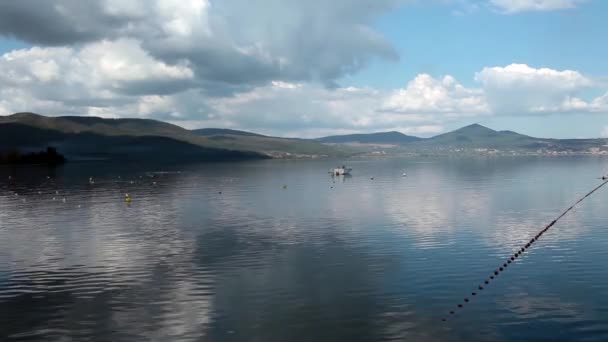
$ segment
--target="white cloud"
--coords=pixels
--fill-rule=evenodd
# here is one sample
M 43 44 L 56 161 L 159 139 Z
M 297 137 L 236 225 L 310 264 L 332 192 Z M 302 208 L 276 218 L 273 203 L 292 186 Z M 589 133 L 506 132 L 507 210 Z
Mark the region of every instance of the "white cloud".
M 434 114 L 439 113 L 443 113 L 448 115 L 461 116 L 483 114 L 487 114 L 489 111 L 482 89 L 476 89 L 466 88 L 460 84 L 451 76 L 445 76 L 441 79 L 436 79 L 427 74 L 420 74 L 413 80 L 409 82 L 405 88 L 394 91 L 385 102 L 384 109 L 387 111 L 410 114 L 430 113 Z
M 354 7 L 350 0 L 308 0 L 267 0 L 263 6 L 255 2 L 239 0 L 218 1 L 200 0 L 180 0 L 121 1 L 115 0 L 89 1 L 57 0 L 51 3 L 34 0 L 0 2 L 0 34 L 43 46 L 78 46 L 84 43 L 125 39 L 136 41 L 142 52 L 170 65 L 186 62 L 194 72 L 199 86 L 218 93 L 227 94 L 248 89 L 275 80 L 288 82 L 312 80 L 332 85 L 341 77 L 358 71 L 375 58 L 397 60 L 398 56 L 394 48 L 371 24 L 379 16 L 409 0 L 359 0 Z
M 419 74 L 401 89 L 383 90 L 361 87 L 346 87 L 328 88 L 316 82 L 292 82 L 278 79 L 224 96 L 211 95 L 197 83 L 195 72 L 188 62 L 166 63 L 151 56 L 134 39 L 121 39 L 86 44 L 82 48 L 62 47 L 33 48 L 12 51 L 0 56 L 0 116 L 20 111 L 31 111 L 53 115 L 75 114 L 108 117 L 145 117 L 166 120 L 192 128 L 205 127 L 226 127 L 251 130 L 274 135 L 312 137 L 332 134 L 395 130 L 408 134 L 429 135 L 442 132 L 447 123 L 466 117 L 497 115 L 534 115 L 546 113 L 608 113 L 608 93 L 594 99 L 584 99 L 580 90 L 598 86 L 589 78 L 576 71 L 535 68 L 522 64 L 485 68 L 474 76 L 479 86 L 467 87 L 450 75 L 435 78 L 427 74 Z
M 15 50 L 0 56 L 0 82 L 4 85 L 0 90 L 0 99 L 3 111 L 8 112 L 37 110 L 43 113 L 72 113 L 85 114 L 89 112 L 86 108 L 103 107 L 114 110 L 124 104 L 135 101 L 125 94 L 168 93 L 181 91 L 192 81 L 193 73 L 187 64 L 168 65 L 151 57 L 134 42 L 129 40 L 120 40 L 111 42 L 106 41 L 90 44 L 80 50 L 69 48 L 46 48 L 34 47 L 29 49 Z
M 512 64 L 505 67 L 487 67 L 475 74 L 475 80 L 480 82 L 492 112 L 496 114 L 522 114 L 569 111 L 581 108 L 582 100 L 575 97 L 583 89 L 593 86 L 593 81 L 576 71 L 568 70 L 561 71 L 545 68 L 536 69 L 524 64 Z
M 122 39 L 115 41 L 103 41 L 88 45 L 77 53 L 77 58 L 86 63 L 89 70 L 107 80 L 119 82 L 139 81 L 143 80 L 152 82 L 156 79 L 174 79 L 178 80 L 191 79 L 194 77 L 194 73 L 186 63 L 172 65 L 156 60 L 152 57 L 140 47 L 138 41 L 127 39 Z
M 33 111 L 51 115 L 84 114 L 112 117 L 139 116 L 167 120 L 190 127 L 217 126 L 249 129 L 272 134 L 302 136 L 392 130 L 415 134 L 439 133 L 446 123 L 466 117 L 497 115 L 528 115 L 548 113 L 608 113 L 608 94 L 592 99 L 584 97 L 587 88 L 601 88 L 588 77 L 574 70 L 556 70 L 519 64 L 484 68 L 475 75 L 476 84 L 471 85 L 450 75 L 418 75 L 399 89 L 380 90 L 371 88 L 341 86 L 335 82 L 364 68 L 372 59 L 396 60 L 398 56 L 394 48 L 372 24 L 380 15 L 410 0 L 360 0 L 354 7 L 351 0 L 267 0 L 263 7 L 254 2 L 241 0 L 212 1 L 208 0 L 151 0 L 53 1 L 22 0 L 0 2 L 0 35 L 12 37 L 41 46 L 12 51 L 0 56 L 0 115 L 21 111 Z M 488 5 L 505 13 L 562 9 L 577 6 L 583 0 L 493 0 L 485 1 L 449 0 L 454 3 L 470 6 L 471 11 Z
M 501 12 L 509 14 L 530 11 L 550 11 L 567 9 L 571 9 L 586 1 L 587 0 L 490 0 L 490 4 L 496 9 Z

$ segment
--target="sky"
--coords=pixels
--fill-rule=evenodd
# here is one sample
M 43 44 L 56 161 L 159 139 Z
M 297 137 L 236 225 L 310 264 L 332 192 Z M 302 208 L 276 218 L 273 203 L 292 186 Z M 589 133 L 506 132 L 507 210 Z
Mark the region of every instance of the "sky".
M 239 129 L 278 136 L 315 137 L 338 134 L 392 131 L 427 137 L 477 122 L 497 130 L 511 130 L 538 137 L 569 138 L 608 137 L 608 24 L 608 0 L 254 0 L 102 0 L 98 1 L 58 0 L 52 1 L 24 0 L 0 2 L 0 116 L 26 111 L 52 116 L 85 115 L 113 118 L 147 118 L 167 121 L 188 128 L 217 127 Z

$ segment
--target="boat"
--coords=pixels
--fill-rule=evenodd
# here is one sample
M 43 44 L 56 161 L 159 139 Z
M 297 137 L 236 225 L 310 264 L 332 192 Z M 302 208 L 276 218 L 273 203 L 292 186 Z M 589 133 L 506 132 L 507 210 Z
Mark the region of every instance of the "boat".
M 330 173 L 334 176 L 349 175 L 352 170 L 352 168 L 347 168 L 346 166 L 343 166 L 335 168 L 328 173 Z

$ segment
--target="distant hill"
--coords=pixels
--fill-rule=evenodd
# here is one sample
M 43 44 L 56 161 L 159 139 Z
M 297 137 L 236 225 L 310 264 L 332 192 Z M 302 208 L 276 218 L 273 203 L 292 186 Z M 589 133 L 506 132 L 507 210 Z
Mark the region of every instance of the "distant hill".
M 316 141 L 324 143 L 344 144 L 347 143 L 376 144 L 393 144 L 400 145 L 422 140 L 422 138 L 406 135 L 402 133 L 394 131 L 389 132 L 384 132 L 365 134 L 359 134 L 341 135 L 331 136 L 315 139 Z
M 206 136 L 231 135 L 241 136 L 260 137 L 266 137 L 263 135 L 250 132 L 237 130 L 217 128 L 203 128 L 201 129 L 195 129 L 190 131 L 194 133 L 201 136 Z
M 49 117 L 31 113 L 17 113 L 9 116 L 0 117 L 0 123 L 17 123 L 40 128 L 60 131 L 66 133 L 77 133 L 88 132 L 105 135 L 151 135 L 168 136 L 176 134 L 181 134 L 188 131 L 178 126 L 159 121 L 146 119 L 108 119 L 96 117 L 69 116 Z
M 346 146 L 329 146 L 315 140 L 291 138 L 285 138 L 266 136 L 250 132 L 226 129 L 210 128 L 193 130 L 192 132 L 209 140 L 210 143 L 227 148 L 239 150 L 249 150 L 258 151 L 276 158 L 342 157 L 353 155 L 361 152 L 361 150 Z
M 201 160 L 207 160 L 242 159 L 271 157 L 288 158 L 324 156 L 344 156 L 351 152 L 348 148 L 335 148 L 316 142 L 304 140 L 267 137 L 258 134 L 240 131 L 217 129 L 206 129 L 191 131 L 175 125 L 159 121 L 146 119 L 108 119 L 96 117 L 65 116 L 59 117 L 48 117 L 32 113 L 19 113 L 8 116 L 0 116 L 0 151 L 10 148 L 17 148 L 24 151 L 40 150 L 50 146 L 55 147 L 69 160 L 95 158 L 112 159 L 116 158 L 194 160 L 199 156 Z
M 342 144 L 348 145 L 353 143 L 366 144 L 370 146 L 382 144 L 398 145 L 388 152 L 395 154 L 402 153 L 438 153 L 443 154 L 458 151 L 462 152 L 488 149 L 506 152 L 528 153 L 571 152 L 587 152 L 593 148 L 608 151 L 607 139 L 556 139 L 536 138 L 510 131 L 497 131 L 478 124 L 473 124 L 456 130 L 425 139 L 416 137 L 408 136 L 398 132 L 391 132 L 364 134 L 340 135 L 321 138 L 315 140 L 325 143 Z
M 510 131 L 496 131 L 478 124 L 473 124 L 453 131 L 435 136 L 419 143 L 421 145 L 451 147 L 481 147 L 490 148 L 513 147 L 536 147 L 536 144 L 542 143 L 544 139 L 539 139 L 520 134 Z
M 162 136 L 104 135 L 88 132 L 75 133 L 71 132 L 66 133 L 59 130 L 47 129 L 16 123 L 0 123 L 0 151 L 18 150 L 24 153 L 29 153 L 53 147 L 70 161 L 79 160 L 128 160 L 169 162 L 192 161 L 223 161 L 266 158 L 265 156 L 254 152 L 241 151 L 204 147 Z
M 72 116 L 48 117 L 32 113 L 18 113 L 10 116 L 0 116 L 0 154 L 17 151 L 22 154 L 39 153 L 52 146 L 69 161 L 83 159 L 195 161 L 237 160 L 257 158 L 295 158 L 344 157 L 369 154 L 446 154 L 490 150 L 508 153 L 603 152 L 608 153 L 608 143 L 606 139 L 548 139 L 531 137 L 510 131 L 496 131 L 478 124 L 474 124 L 446 133 L 425 139 L 396 132 L 383 132 L 367 134 L 338 135 L 315 139 L 305 139 L 272 137 L 244 131 L 216 128 L 207 128 L 191 130 L 160 121 L 144 119 L 110 119 Z
M 478 124 L 473 124 L 447 133 L 441 134 L 425 140 L 415 143 L 411 147 L 431 149 L 476 148 L 501 150 L 506 151 L 561 151 L 582 152 L 594 147 L 601 147 L 606 144 L 606 139 L 556 139 L 536 138 L 510 131 L 496 131 Z

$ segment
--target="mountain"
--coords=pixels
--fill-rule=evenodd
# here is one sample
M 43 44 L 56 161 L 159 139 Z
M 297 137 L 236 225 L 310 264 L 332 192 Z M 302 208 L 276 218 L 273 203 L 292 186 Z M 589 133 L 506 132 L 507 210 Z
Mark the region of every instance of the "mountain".
M 324 143 L 343 144 L 350 143 L 373 144 L 391 144 L 400 145 L 422 140 L 422 138 L 413 136 L 409 136 L 399 132 L 392 131 L 390 132 L 384 132 L 365 134 L 360 134 L 340 135 L 324 137 L 316 139 L 316 141 Z
M 492 150 L 496 152 L 513 153 L 552 153 L 565 152 L 580 153 L 608 151 L 607 139 L 556 139 L 536 138 L 510 131 L 497 131 L 478 124 L 473 124 L 456 130 L 425 139 L 405 135 L 398 132 L 391 132 L 332 136 L 316 139 L 322 143 L 347 144 L 357 143 L 366 145 L 372 148 L 376 145 L 396 145 L 392 148 L 385 146 L 381 146 L 383 153 L 388 149 L 389 154 L 427 154 L 431 153 L 442 154 L 466 152 L 481 152 L 485 150 Z
M 526 147 L 533 148 L 543 143 L 543 139 L 539 139 L 520 134 L 510 131 L 496 131 L 478 124 L 473 124 L 450 132 L 438 135 L 419 143 L 419 145 L 451 147 L 469 147 L 492 148 L 517 147 Z

